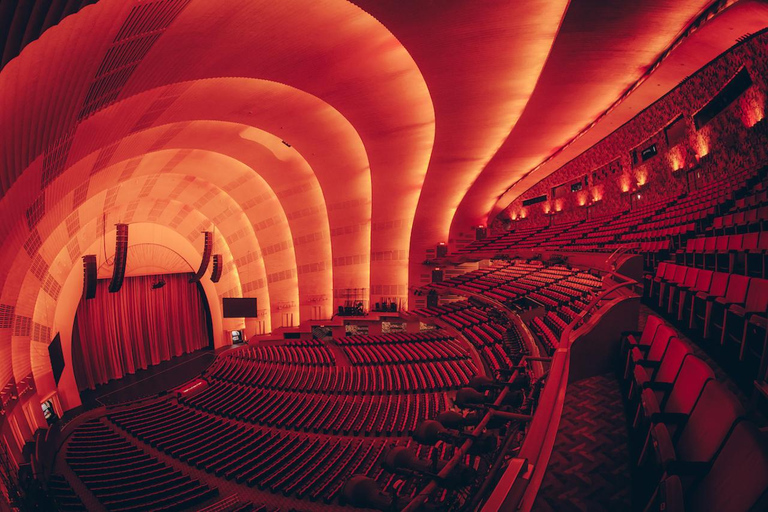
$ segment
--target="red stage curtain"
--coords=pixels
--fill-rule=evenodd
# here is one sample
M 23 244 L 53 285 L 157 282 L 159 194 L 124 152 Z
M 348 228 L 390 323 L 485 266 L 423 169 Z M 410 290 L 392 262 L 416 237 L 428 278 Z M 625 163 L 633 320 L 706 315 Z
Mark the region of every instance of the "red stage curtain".
M 206 325 L 204 303 L 196 283 L 189 283 L 190 274 L 172 274 L 174 275 L 126 277 L 120 291 L 116 293 L 108 293 L 109 279 L 99 280 L 95 299 L 81 300 L 77 311 L 73 333 L 73 360 L 75 375 L 80 389 L 91 388 L 177 356 L 206 347 L 209 343 Z M 154 290 L 151 286 L 160 279 L 166 282 L 164 287 Z

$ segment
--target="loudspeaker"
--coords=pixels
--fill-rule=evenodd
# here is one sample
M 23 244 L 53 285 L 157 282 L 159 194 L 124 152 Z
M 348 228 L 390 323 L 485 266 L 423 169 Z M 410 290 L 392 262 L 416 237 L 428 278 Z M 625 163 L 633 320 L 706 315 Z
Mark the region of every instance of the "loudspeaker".
M 487 234 L 487 228 L 483 226 L 477 226 L 475 229 L 475 235 L 476 241 L 480 241 L 486 238 Z
M 116 224 L 116 246 L 114 260 L 113 274 L 112 279 L 109 285 L 109 292 L 114 293 L 120 290 L 124 279 L 127 259 L 128 237 L 128 224 Z
M 223 259 L 221 254 L 215 254 L 213 257 L 213 265 L 211 279 L 212 282 L 217 283 L 220 279 L 222 274 L 223 268 Z
M 82 257 L 83 263 L 84 276 L 82 297 L 85 299 L 90 299 L 94 298 L 96 294 L 97 276 L 96 255 L 86 255 Z
M 213 242 L 212 233 L 207 230 L 204 234 L 204 245 L 202 258 L 200 266 L 198 270 L 195 274 L 190 280 L 190 282 L 198 281 L 202 278 L 206 271 L 210 261 L 213 247 Z
M 448 252 L 448 248 L 446 244 L 442 242 L 436 246 L 436 256 L 437 258 L 441 258 L 446 257 Z
M 438 268 L 435 269 L 431 271 L 431 282 L 434 283 L 438 283 L 443 281 L 444 279 L 444 271 Z

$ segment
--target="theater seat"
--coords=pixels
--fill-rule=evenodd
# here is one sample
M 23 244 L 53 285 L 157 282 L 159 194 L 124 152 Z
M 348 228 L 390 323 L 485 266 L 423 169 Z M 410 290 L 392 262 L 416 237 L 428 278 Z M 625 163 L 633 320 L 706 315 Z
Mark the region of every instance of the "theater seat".
M 661 482 L 644 512 L 752 512 L 768 510 L 768 447 L 765 436 L 755 425 L 748 421 L 743 420 L 736 423 L 719 452 L 707 469 L 706 474 L 685 489 L 679 476 L 670 475 Z
M 714 334 L 719 342 L 722 338 L 722 332 L 724 323 L 725 313 L 729 308 L 734 307 L 740 310 L 744 308 L 748 287 L 749 289 L 750 278 L 740 275 L 731 275 L 725 295 L 722 297 L 717 297 L 712 303 L 711 319 L 710 323 L 711 329 L 706 333 L 705 338 Z
M 764 279 L 752 278 L 749 283 L 746 299 L 743 305 L 737 304 L 730 305 L 724 312 L 723 327 L 721 337 L 721 344 L 731 345 L 735 344 L 739 350 L 739 360 L 744 360 L 746 347 L 749 333 L 750 348 L 759 358 L 765 349 L 760 342 L 765 337 L 756 332 L 749 332 L 748 326 L 761 327 L 765 330 L 766 318 L 766 312 L 768 308 L 768 280 Z
M 707 363 L 691 354 L 685 356 L 682 365 L 669 390 L 648 388 L 642 390 L 640 397 L 640 403 L 633 424 L 635 435 L 647 440 L 649 428 L 657 423 L 664 421 L 671 423 L 670 430 L 674 430 L 676 424 L 687 418 L 696 403 L 705 384 L 714 378 L 714 373 Z
M 628 354 L 625 372 L 625 380 L 628 384 L 632 377 L 635 366 L 639 365 L 653 372 L 658 367 L 670 341 L 676 334 L 674 329 L 666 325 L 660 325 L 656 331 L 652 342 L 647 352 L 640 349 L 640 347 L 632 347 Z
M 730 274 L 715 272 L 713 276 L 709 289 L 705 292 L 698 292 L 692 297 L 692 301 L 688 326 L 689 328 L 698 331 L 704 339 L 708 336 L 710 319 L 712 309 L 712 305 L 717 298 L 724 297 L 728 289 L 728 283 L 730 278 Z
M 676 337 L 672 337 L 669 341 L 667 348 L 658 367 L 655 372 L 651 369 L 639 365 L 634 368 L 632 384 L 629 394 L 629 398 L 633 399 L 636 389 L 640 392 L 645 389 L 651 389 L 655 391 L 669 391 L 682 366 L 684 360 L 687 355 L 692 353 L 691 348 L 685 343 Z
M 658 327 L 664 323 L 661 318 L 650 314 L 648 317 L 642 333 L 636 332 L 625 332 L 622 339 L 622 354 L 629 352 L 632 348 L 637 347 L 641 350 L 647 351 L 651 344 L 658 328 Z
M 678 428 L 671 432 L 665 423 L 657 423 L 651 428 L 650 445 L 646 444 L 644 452 L 652 448 L 657 462 L 665 474 L 680 474 L 684 488 L 696 479 L 704 475 L 735 423 L 745 412 L 737 398 L 722 384 L 715 380 L 709 380 L 705 385 L 689 416 L 676 424 Z M 640 454 L 642 462 L 644 454 Z

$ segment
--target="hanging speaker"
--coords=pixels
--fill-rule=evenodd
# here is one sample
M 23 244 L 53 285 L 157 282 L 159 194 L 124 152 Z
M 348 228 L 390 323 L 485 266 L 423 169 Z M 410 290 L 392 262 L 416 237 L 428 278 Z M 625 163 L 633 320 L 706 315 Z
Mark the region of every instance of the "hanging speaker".
M 223 258 L 221 254 L 214 254 L 213 257 L 213 264 L 211 277 L 211 281 L 215 283 L 219 282 L 222 274 L 223 268 Z
M 116 246 L 114 260 L 113 275 L 109 285 L 109 292 L 112 293 L 118 292 L 121 288 L 124 280 L 127 256 L 128 240 L 128 224 L 116 224 Z
M 204 234 L 204 245 L 202 258 L 200 266 L 198 270 L 195 274 L 190 280 L 190 282 L 200 281 L 207 269 L 211 258 L 213 245 L 213 240 L 212 233 L 207 230 Z
M 97 276 L 96 255 L 85 255 L 83 258 L 83 268 L 84 274 L 83 289 L 83 293 L 82 295 L 84 299 L 91 299 L 95 297 L 96 293 Z

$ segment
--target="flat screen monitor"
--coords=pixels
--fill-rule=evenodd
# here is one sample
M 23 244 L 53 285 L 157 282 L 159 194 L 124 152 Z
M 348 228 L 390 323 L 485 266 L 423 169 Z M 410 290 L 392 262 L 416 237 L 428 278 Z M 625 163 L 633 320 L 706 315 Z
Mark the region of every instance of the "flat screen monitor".
M 257 318 L 257 298 L 223 298 L 223 314 L 224 318 Z
M 243 335 L 242 331 L 238 330 L 233 330 L 235 331 L 231 331 L 232 343 L 234 344 L 238 344 L 243 342 Z

